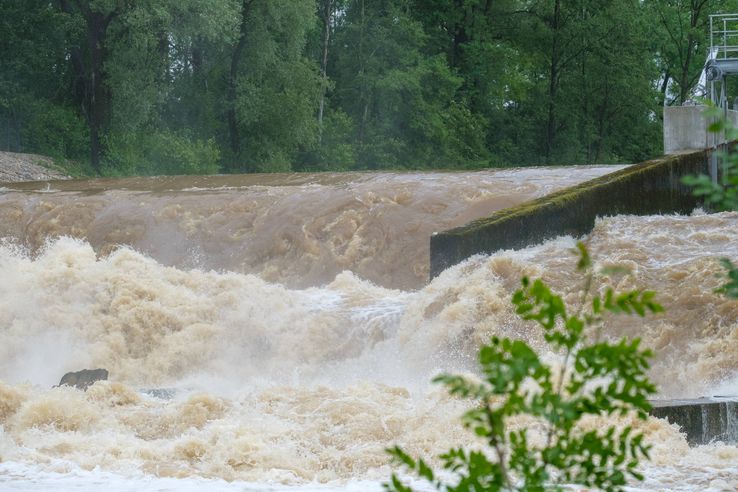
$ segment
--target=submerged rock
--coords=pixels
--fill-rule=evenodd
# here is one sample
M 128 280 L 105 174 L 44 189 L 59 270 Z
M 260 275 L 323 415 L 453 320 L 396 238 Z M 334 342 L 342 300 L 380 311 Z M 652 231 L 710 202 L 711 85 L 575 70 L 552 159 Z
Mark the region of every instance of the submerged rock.
M 142 393 L 157 399 L 165 400 L 169 400 L 173 398 L 179 390 L 175 388 L 148 388 L 139 390 Z
M 75 372 L 68 372 L 62 377 L 58 386 L 64 386 L 62 385 L 72 386 L 82 390 L 85 390 L 95 382 L 102 380 L 107 380 L 108 376 L 108 371 L 105 369 L 85 369 Z

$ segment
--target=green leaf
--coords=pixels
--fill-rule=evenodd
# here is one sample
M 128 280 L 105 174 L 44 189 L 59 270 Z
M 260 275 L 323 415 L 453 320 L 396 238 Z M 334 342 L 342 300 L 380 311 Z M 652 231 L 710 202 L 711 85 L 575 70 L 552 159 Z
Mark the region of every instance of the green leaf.
M 726 271 L 727 282 L 720 287 L 715 292 L 723 294 L 732 299 L 738 299 L 738 269 L 728 258 L 723 258 L 719 261 Z
M 577 270 L 585 270 L 591 267 L 591 259 L 589 255 L 588 251 L 584 243 L 579 241 L 575 244 L 579 254 L 579 259 L 577 265 Z
M 408 457 L 398 448 L 389 451 L 402 463 L 440 490 L 451 492 L 467 492 L 489 490 L 523 490 L 530 491 L 561 490 L 574 484 L 605 490 L 620 490 L 631 480 L 640 476 L 634 471 L 640 460 L 648 458 L 648 446 L 643 444 L 643 436 L 629 427 L 619 430 L 614 426 L 607 426 L 581 434 L 576 429 L 583 416 L 625 415 L 632 412 L 645 419 L 650 408 L 647 398 L 657 390 L 647 377 L 651 351 L 640 347 L 640 339 L 587 343 L 587 330 L 595 323 L 600 323 L 605 315 L 635 314 L 641 316 L 662 311 L 654 292 L 634 290 L 619 293 L 608 287 L 603 294 L 592 298 L 592 315 L 569 315 L 562 296 L 554 293 L 542 280 L 523 278 L 520 289 L 513 294 L 512 301 L 519 316 L 538 325 L 548 346 L 545 350 L 559 353 L 570 363 L 554 369 L 540 358 L 535 350 L 523 340 L 494 337 L 478 351 L 483 382 L 471 382 L 461 376 L 442 374 L 433 379 L 447 386 L 449 393 L 474 399 L 474 405 L 461 417 L 464 426 L 486 441 L 488 448 L 484 451 L 465 452 L 462 448 L 454 448 L 440 456 L 445 469 L 455 475 L 449 484 L 443 483 L 425 462 Z M 526 429 L 511 429 L 508 425 L 509 418 L 523 415 L 541 423 L 549 436 L 545 443 L 528 441 Z M 583 246 L 578 246 L 581 254 L 577 270 L 588 270 L 592 264 Z M 592 278 L 588 277 L 584 284 L 589 287 Z

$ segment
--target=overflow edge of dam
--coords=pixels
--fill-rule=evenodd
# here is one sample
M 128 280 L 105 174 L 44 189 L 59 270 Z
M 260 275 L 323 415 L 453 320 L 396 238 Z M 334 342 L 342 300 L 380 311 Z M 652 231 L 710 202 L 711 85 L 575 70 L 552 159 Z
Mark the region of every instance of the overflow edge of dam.
M 678 213 L 689 213 L 701 203 L 692 194 L 692 188 L 682 183 L 680 178 L 692 174 L 708 174 L 709 153 L 706 149 L 669 155 L 637 164 L 516 206 L 498 211 L 487 217 L 475 220 L 463 226 L 433 234 L 430 239 L 430 279 L 434 278 L 446 269 L 476 254 L 489 254 L 500 250 L 520 248 L 542 243 L 546 240 L 565 235 L 579 236 L 591 232 L 597 217 L 626 214 L 643 215 Z

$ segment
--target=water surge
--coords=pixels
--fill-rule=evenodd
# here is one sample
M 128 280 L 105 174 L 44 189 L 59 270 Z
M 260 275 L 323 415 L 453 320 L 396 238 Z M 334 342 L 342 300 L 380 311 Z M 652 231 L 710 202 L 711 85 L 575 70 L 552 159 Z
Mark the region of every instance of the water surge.
M 92 240 L 61 236 L 38 244 L 11 239 L 0 248 L 0 465 L 66 474 L 79 470 L 133 477 L 141 473 L 184 480 L 207 478 L 305 486 L 311 483 L 343 484 L 387 479 L 389 471 L 384 447 L 398 442 L 412 453 L 430 458 L 457 443 L 474 443 L 457 419 L 468 403 L 451 397 L 428 381 L 441 370 L 474 374 L 477 348 L 493 335 L 523 338 L 554 362 L 537 329 L 515 317 L 509 300 L 522 275 L 540 277 L 576 304 L 582 284 L 574 271 L 573 238 L 565 237 L 524 249 L 471 258 L 416 290 L 370 280 L 351 269 L 333 274 L 327 282 L 278 282 L 260 272 L 208 268 L 162 260 L 127 245 L 106 250 Z M 625 265 L 632 273 L 597 277 L 594 288 L 653 288 L 667 311 L 658 317 L 609 319 L 603 331 L 605 337 L 638 336 L 656 352 L 651 375 L 663 398 L 683 398 L 738 391 L 738 304 L 712 292 L 721 282 L 717 256 L 738 260 L 738 213 L 687 216 L 616 217 L 600 219 L 586 241 L 598 265 Z M 644 489 L 686 490 L 733 487 L 738 482 L 737 447 L 718 443 L 690 449 L 676 428 L 657 418 L 643 422 L 625 418 L 615 424 L 637 426 L 654 446 Z M 110 381 L 96 383 L 86 393 L 67 387 L 51 388 L 65 371 L 102 366 L 110 371 Z M 512 424 L 538 432 L 534 423 L 521 418 Z M 99 195 L 79 195 L 85 204 Z M 584 425 L 599 426 L 604 423 L 593 418 Z M 228 202 L 241 199 L 227 191 Z M 180 226 L 185 212 L 172 221 Z

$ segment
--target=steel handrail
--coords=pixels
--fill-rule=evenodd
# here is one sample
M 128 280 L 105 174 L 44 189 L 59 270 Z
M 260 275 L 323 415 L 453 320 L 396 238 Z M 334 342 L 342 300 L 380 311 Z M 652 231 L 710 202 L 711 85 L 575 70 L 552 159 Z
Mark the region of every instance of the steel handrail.
M 738 44 L 733 44 L 738 38 L 738 15 L 734 14 L 714 14 L 709 16 L 710 26 L 710 53 L 715 53 L 714 59 L 738 59 L 738 56 L 734 56 L 734 53 L 738 53 Z

